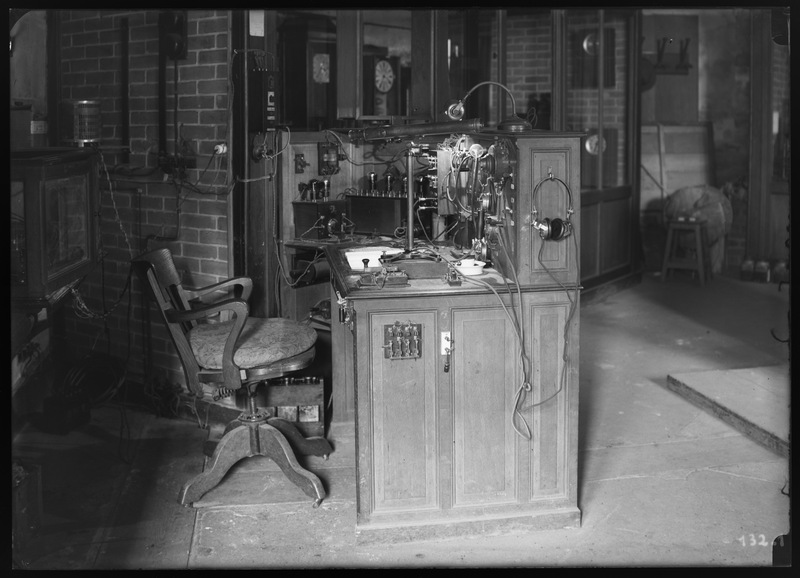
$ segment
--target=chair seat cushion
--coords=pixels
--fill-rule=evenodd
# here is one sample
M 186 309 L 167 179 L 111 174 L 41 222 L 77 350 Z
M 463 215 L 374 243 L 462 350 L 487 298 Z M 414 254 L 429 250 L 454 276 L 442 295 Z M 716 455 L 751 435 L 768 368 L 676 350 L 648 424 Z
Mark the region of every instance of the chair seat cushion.
M 305 352 L 315 344 L 318 333 L 311 327 L 286 318 L 247 318 L 234 354 L 234 362 L 239 367 L 245 369 L 268 365 Z M 189 342 L 200 366 L 206 369 L 221 369 L 224 347 L 234 321 L 216 323 L 200 324 L 189 331 Z

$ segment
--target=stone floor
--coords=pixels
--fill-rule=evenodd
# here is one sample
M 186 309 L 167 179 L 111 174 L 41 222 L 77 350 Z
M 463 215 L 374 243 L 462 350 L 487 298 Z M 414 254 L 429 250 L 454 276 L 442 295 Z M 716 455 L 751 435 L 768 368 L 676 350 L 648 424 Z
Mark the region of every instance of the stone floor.
M 38 531 L 15 558 L 15 567 L 33 570 L 66 569 L 253 569 L 257 568 L 568 567 L 770 566 L 785 559 L 786 548 L 773 548 L 775 540 L 790 529 L 789 460 L 668 387 L 668 374 L 769 367 L 789 363 L 789 347 L 775 338 L 788 335 L 789 287 L 745 282 L 720 276 L 704 287 L 681 275 L 662 283 L 656 274 L 646 274 L 639 285 L 585 299 L 581 308 L 579 462 L 580 528 L 380 545 L 359 546 L 355 540 L 355 488 L 353 423 L 333 423 L 328 434 L 335 449 L 329 459 L 303 458 L 304 463 L 319 475 L 330 494 L 317 509 L 266 457 L 243 461 L 193 509 L 176 503 L 181 485 L 203 469 L 202 445 L 208 434 L 200 415 L 196 420 L 157 417 L 148 408 L 116 402 L 92 409 L 91 422 L 64 435 L 45 433 L 28 423 L 12 442 L 13 457 L 41 469 L 42 501 Z M 731 389 L 723 397 L 740 395 Z

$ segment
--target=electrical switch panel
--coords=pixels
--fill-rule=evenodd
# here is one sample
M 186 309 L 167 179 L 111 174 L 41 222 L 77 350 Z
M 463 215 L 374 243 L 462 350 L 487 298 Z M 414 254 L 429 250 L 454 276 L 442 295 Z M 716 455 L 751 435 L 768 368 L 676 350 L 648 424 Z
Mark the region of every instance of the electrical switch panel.
M 383 331 L 384 337 L 383 343 L 384 358 L 395 360 L 420 358 L 422 351 L 422 324 L 415 324 L 408 322 L 402 323 L 398 320 L 394 324 L 384 325 Z

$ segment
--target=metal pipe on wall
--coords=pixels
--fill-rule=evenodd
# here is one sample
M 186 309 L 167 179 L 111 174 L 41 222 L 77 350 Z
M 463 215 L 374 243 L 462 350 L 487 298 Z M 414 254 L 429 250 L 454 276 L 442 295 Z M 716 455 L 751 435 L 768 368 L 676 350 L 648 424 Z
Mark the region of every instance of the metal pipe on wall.
M 414 147 L 409 147 L 407 153 L 407 165 L 406 169 L 407 173 L 407 208 L 406 241 L 406 252 L 410 253 L 413 249 L 414 239 L 413 231 L 414 225 L 413 213 L 414 201 L 414 178 L 413 165 L 415 153 Z
M 407 137 L 446 134 L 478 132 L 483 126 L 481 119 L 467 119 L 469 120 L 443 122 L 412 125 L 398 125 L 374 127 L 361 130 L 361 138 L 366 141 L 377 140 L 401 139 Z M 350 130 L 351 137 L 356 137 L 358 130 Z
M 124 164 L 129 162 L 130 147 L 129 136 L 130 129 L 129 106 L 129 18 L 121 18 L 121 58 L 122 62 L 121 79 L 122 93 L 121 97 L 122 119 L 122 140 L 123 150 L 122 155 Z

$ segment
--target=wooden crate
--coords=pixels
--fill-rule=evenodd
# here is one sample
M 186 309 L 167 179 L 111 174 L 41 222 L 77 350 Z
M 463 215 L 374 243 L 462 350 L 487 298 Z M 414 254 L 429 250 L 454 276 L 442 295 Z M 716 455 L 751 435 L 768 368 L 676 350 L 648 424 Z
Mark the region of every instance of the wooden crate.
M 325 424 L 324 397 L 325 377 L 313 377 L 309 378 L 295 377 L 287 384 L 278 379 L 271 381 L 267 387 L 261 386 L 257 389 L 256 404 L 258 408 L 265 409 L 271 417 L 282 417 L 276 408 L 294 408 L 291 420 L 305 437 L 316 436 L 324 436 Z M 180 404 L 182 417 L 196 421 L 200 415 L 204 423 L 210 426 L 224 427 L 229 423 L 235 421 L 248 406 L 248 401 L 244 392 L 216 401 L 210 393 L 198 400 L 184 391 L 183 396 L 187 403 Z M 302 382 L 307 379 L 313 380 L 308 383 Z M 291 413 L 283 409 L 284 415 Z M 315 421 L 310 416 L 319 417 Z M 317 408 L 303 410 L 299 408 Z
M 272 415 L 292 421 L 305 436 L 323 436 L 325 419 L 324 410 L 324 379 L 318 377 L 273 379 L 264 390 L 263 397 L 259 397 L 259 405 L 269 409 Z
M 715 177 L 712 127 L 710 123 L 696 124 L 665 124 L 643 125 L 641 129 L 641 200 L 640 205 L 642 212 L 660 212 L 667 197 L 680 188 L 707 184 L 715 186 Z

